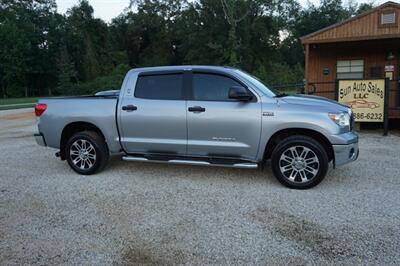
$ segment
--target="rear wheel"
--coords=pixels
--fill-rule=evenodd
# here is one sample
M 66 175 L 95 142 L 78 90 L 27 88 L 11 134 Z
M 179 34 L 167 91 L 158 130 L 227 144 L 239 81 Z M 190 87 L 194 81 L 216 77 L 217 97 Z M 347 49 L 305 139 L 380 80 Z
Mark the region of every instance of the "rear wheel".
M 91 131 L 84 131 L 75 134 L 69 139 L 67 143 L 65 152 L 68 163 L 72 169 L 76 172 L 80 174 L 88 175 L 93 174 L 102 170 L 106 165 L 108 161 L 109 157 L 108 149 L 104 140 L 102 136 L 95 132 Z
M 325 176 L 328 168 L 328 157 L 326 152 L 322 145 L 311 137 L 295 135 L 287 138 L 277 145 L 272 154 L 272 169 L 277 179 L 283 184 L 291 188 L 300 189 L 305 189 L 313 187 L 320 183 Z

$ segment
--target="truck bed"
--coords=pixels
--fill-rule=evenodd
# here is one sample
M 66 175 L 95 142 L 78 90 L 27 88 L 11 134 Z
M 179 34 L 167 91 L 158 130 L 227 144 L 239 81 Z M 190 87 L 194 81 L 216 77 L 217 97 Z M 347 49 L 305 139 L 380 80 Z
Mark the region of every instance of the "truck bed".
M 116 108 L 118 100 L 117 96 L 66 96 L 62 97 L 40 98 L 37 103 L 45 104 L 47 105 L 47 109 L 40 118 L 38 126 L 40 134 L 41 132 L 45 138 L 47 146 L 55 148 L 60 148 L 60 140 L 65 128 L 72 123 L 86 123 L 94 125 L 102 132 L 111 152 L 118 152 L 121 148 L 119 144 L 119 137 L 116 119 Z

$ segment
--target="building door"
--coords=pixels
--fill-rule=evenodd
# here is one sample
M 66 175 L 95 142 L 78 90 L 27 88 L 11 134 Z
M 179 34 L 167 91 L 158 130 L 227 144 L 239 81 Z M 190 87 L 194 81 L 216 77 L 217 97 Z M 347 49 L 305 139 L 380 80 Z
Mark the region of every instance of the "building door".
M 397 59 L 398 57 L 397 62 L 397 69 L 398 67 L 397 76 L 397 98 L 396 107 L 400 107 L 400 50 L 398 53 Z

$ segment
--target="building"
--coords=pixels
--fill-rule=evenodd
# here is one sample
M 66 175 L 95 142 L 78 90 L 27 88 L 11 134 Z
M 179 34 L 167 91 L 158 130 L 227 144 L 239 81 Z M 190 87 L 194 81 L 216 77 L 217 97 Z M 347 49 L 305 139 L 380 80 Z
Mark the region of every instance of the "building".
M 322 29 L 301 38 L 305 51 L 305 76 L 306 92 L 312 93 L 334 99 L 336 98 L 336 80 L 341 79 L 361 79 L 390 78 L 389 99 L 389 118 L 400 118 L 400 3 L 388 2 L 367 12 Z

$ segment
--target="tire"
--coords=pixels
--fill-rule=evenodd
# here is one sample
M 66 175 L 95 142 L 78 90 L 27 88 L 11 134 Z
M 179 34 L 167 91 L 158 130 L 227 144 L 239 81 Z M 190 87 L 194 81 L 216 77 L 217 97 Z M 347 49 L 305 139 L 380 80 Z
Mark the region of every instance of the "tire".
M 65 150 L 66 159 L 71 168 L 76 172 L 83 175 L 90 175 L 101 171 L 107 165 L 109 158 L 109 154 L 107 146 L 105 142 L 104 138 L 97 133 L 92 131 L 84 131 L 74 134 L 68 141 Z
M 314 187 L 324 179 L 328 169 L 328 156 L 326 151 L 320 143 L 314 139 L 306 136 L 296 135 L 284 139 L 277 145 L 272 154 L 271 161 L 273 173 L 280 183 L 290 188 L 297 189 L 306 189 Z

